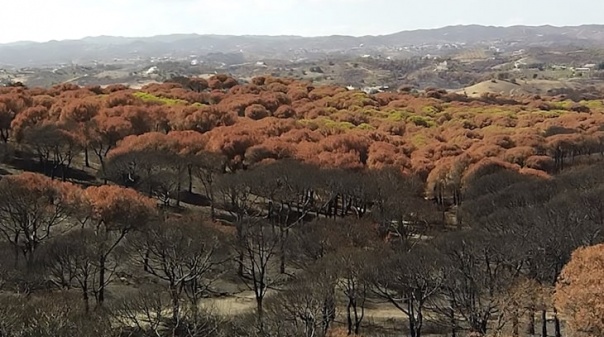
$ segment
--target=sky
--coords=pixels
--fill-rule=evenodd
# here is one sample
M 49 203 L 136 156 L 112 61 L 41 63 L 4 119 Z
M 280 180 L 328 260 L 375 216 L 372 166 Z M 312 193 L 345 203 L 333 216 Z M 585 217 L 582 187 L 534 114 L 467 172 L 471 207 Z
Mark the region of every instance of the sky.
M 405 30 L 432 28 L 462 24 L 477 24 L 498 26 L 551 24 L 556 26 L 604 23 L 604 0 L 378 0 L 0 0 L 3 27 L 0 31 L 0 42 L 62 40 L 104 35 L 137 37 L 181 33 L 244 35 L 290 35 L 317 36 L 341 34 L 354 36 L 387 34 Z

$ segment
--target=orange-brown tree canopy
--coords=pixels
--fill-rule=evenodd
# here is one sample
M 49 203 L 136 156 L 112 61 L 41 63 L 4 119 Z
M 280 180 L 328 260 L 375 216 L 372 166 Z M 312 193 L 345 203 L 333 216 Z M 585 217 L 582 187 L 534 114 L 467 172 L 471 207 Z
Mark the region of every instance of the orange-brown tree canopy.
M 40 174 L 27 172 L 22 174 L 3 177 L 0 181 L 0 232 L 6 240 L 22 250 L 26 258 L 32 258 L 34 253 L 42 242 L 54 236 L 57 232 L 61 233 L 75 223 L 80 216 L 85 216 L 82 212 L 83 198 L 81 189 L 74 185 L 54 180 Z
M 103 223 L 110 228 L 134 228 L 138 226 L 144 226 L 156 212 L 156 203 L 153 199 L 146 197 L 131 189 L 114 186 L 105 185 L 97 187 L 96 186 L 90 187 L 85 190 L 85 196 L 90 206 L 92 219 Z
M 570 261 L 564 268 L 556 285 L 555 304 L 568 319 L 567 323 L 575 336 L 595 337 L 604 335 L 604 244 L 580 248 L 573 253 Z
M 469 170 L 485 160 L 511 166 L 526 174 L 540 175 L 555 174 L 591 154 L 604 153 L 604 132 L 600 130 L 604 119 L 604 104 L 597 100 L 574 102 L 561 98 L 529 97 L 517 100 L 495 95 L 486 95 L 480 98 L 469 98 L 434 89 L 415 95 L 405 92 L 370 94 L 333 85 L 314 85 L 310 82 L 269 76 L 257 76 L 248 83 L 240 83 L 228 75 L 220 74 L 207 79 L 178 77 L 165 83 L 153 83 L 136 90 L 122 86 L 96 87 L 81 87 L 71 84 L 58 85 L 50 89 L 16 87 L 0 89 L 0 136 L 5 143 L 12 139 L 21 142 L 26 134 L 48 129 L 48 124 L 78 137 L 82 151 L 92 151 L 103 165 L 107 155 L 123 139 L 132 135 L 145 137 L 148 133 L 172 134 L 169 140 L 178 142 L 179 135 L 186 139 L 187 148 L 200 148 L 225 155 L 233 168 L 267 159 L 293 158 L 327 167 L 362 169 L 394 167 L 436 182 L 452 176 L 467 176 Z M 179 134 L 174 131 L 203 133 L 203 139 L 187 133 Z M 192 139 L 204 144 L 192 147 Z

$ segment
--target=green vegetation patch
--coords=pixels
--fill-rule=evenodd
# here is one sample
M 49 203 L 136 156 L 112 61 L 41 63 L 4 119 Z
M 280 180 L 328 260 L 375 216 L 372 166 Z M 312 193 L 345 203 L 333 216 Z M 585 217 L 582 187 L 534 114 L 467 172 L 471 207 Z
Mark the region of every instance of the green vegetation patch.
M 604 101 L 600 100 L 584 100 L 579 103 L 589 108 L 593 111 L 594 110 L 602 110 L 604 107 Z
M 428 116 L 433 117 L 435 117 L 438 113 L 442 111 L 443 110 L 439 108 L 434 106 L 425 106 L 421 108 L 421 113 Z
M 480 129 L 480 132 L 484 135 L 506 134 L 511 134 L 513 129 L 515 128 L 511 127 L 505 127 L 500 125 L 496 125 L 492 124 L 492 125 L 487 126 Z
M 357 129 L 362 130 L 368 131 L 372 131 L 376 129 L 375 127 L 367 123 L 363 123 L 359 125 L 358 124 Z
M 412 113 L 407 110 L 388 110 L 390 111 L 385 111 L 385 115 L 387 120 L 395 122 L 406 121 L 408 117 L 410 117 Z
M 145 92 L 137 92 L 132 95 L 146 102 L 151 102 L 158 103 L 166 105 L 187 105 L 188 103 L 187 101 L 178 99 L 173 99 L 155 96 L 155 95 Z
M 351 130 L 355 128 L 355 125 L 349 122 L 340 122 L 334 121 L 330 119 L 322 119 L 321 122 L 323 123 L 321 123 L 324 128 L 331 129 L 340 130 L 344 131 L 347 130 Z
M 420 133 L 416 133 L 418 134 L 413 135 L 411 139 L 411 143 L 417 148 L 420 148 L 428 144 L 428 137 L 424 134 Z
M 409 116 L 406 121 L 409 122 L 413 123 L 417 126 L 419 126 L 429 128 L 436 126 L 436 123 L 431 117 L 414 115 L 415 116 Z
M 556 109 L 558 110 L 543 111 L 542 113 L 545 118 L 557 118 L 569 112 L 566 110 L 562 110 Z
M 569 110 L 573 107 L 574 103 L 573 101 L 569 100 L 564 100 L 566 101 L 556 102 L 548 102 L 548 103 L 553 109 L 562 110 Z
M 317 120 L 315 119 L 301 119 L 296 122 L 296 123 L 311 130 L 315 130 L 319 128 L 319 124 Z

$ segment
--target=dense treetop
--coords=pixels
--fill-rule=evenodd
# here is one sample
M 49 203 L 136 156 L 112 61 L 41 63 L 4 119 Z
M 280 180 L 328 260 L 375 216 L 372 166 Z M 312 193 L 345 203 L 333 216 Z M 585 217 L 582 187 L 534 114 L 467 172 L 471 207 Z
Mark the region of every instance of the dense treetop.
M 12 140 L 36 147 L 61 146 L 95 151 L 100 160 L 140 147 L 159 146 L 185 151 L 211 151 L 226 156 L 230 169 L 238 169 L 273 160 L 292 158 L 326 167 L 354 169 L 393 167 L 426 179 L 429 185 L 460 185 L 466 173 L 488 161 L 495 161 L 523 173 L 544 176 L 557 172 L 580 156 L 603 152 L 604 103 L 599 100 L 573 102 L 561 96 L 550 98 L 535 97 L 506 98 L 490 95 L 475 99 L 430 88 L 424 93 L 380 93 L 372 95 L 335 86 L 315 86 L 311 83 L 272 77 L 257 77 L 247 84 L 241 84 L 227 75 L 216 75 L 208 80 L 179 78 L 171 82 L 148 85 L 137 91 L 121 85 L 81 88 L 67 83 L 49 89 L 9 87 L 0 89 L 0 133 L 5 142 Z M 68 156 L 58 161 L 69 162 Z M 65 151 L 55 154 L 65 157 Z

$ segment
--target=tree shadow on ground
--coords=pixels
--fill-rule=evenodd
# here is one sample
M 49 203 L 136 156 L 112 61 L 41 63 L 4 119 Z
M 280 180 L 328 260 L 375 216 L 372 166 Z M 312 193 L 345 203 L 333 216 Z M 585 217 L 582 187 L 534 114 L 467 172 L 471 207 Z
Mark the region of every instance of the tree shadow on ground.
M 205 196 L 197 193 L 186 191 L 181 191 L 180 194 L 180 199 L 183 203 L 195 206 L 209 207 L 211 204 L 210 199 Z
M 7 165 L 17 170 L 43 174 L 50 177 L 52 175 L 37 160 L 23 156 L 16 156 L 9 161 Z M 65 170 L 65 176 L 66 180 L 86 183 L 91 183 L 96 181 L 96 177 L 81 169 L 71 167 L 66 169 Z M 61 168 L 55 170 L 54 179 L 61 179 L 62 175 Z

